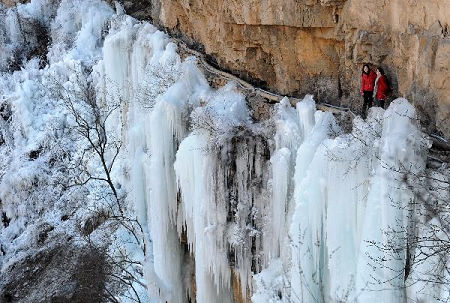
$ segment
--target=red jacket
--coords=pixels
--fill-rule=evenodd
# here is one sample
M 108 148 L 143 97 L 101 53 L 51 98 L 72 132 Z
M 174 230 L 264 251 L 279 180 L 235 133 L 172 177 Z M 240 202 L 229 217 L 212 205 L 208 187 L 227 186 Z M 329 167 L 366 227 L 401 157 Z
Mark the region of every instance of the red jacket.
M 362 73 L 361 82 L 361 93 L 363 93 L 365 91 L 373 91 L 374 89 L 375 82 L 376 78 L 376 74 L 372 71 L 370 71 L 368 75 L 366 73 Z
M 379 100 L 384 100 L 387 98 L 387 94 L 389 90 L 389 87 L 386 76 L 385 75 L 381 75 L 378 81 L 377 86 L 376 98 Z

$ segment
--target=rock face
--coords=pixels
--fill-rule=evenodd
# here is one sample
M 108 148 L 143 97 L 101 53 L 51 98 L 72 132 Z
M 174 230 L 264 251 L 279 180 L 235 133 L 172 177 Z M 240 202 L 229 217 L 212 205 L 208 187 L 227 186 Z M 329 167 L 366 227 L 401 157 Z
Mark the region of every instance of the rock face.
M 0 302 L 9 303 L 18 302 L 22 303 L 45 302 L 61 303 L 66 302 L 104 302 L 104 291 L 108 273 L 108 269 L 104 254 L 97 250 L 77 247 L 66 244 L 57 244 L 43 249 L 16 262 L 4 272 L 0 279 Z
M 143 0 L 136 2 L 124 1 L 126 11 L 139 18 L 149 19 L 206 53 L 216 65 L 260 86 L 288 95 L 301 96 L 306 93 L 314 93 L 319 101 L 349 106 L 358 111 L 362 102 L 359 92 L 360 72 L 363 63 L 368 62 L 384 68 L 393 89 L 391 99 L 403 95 L 417 106 L 423 125 L 431 132 L 441 131 L 446 137 L 450 137 L 450 38 L 449 34 L 450 12 L 450 2 L 439 0 L 377 0 L 371 1 L 335 0 L 169 0 Z
M 15 0 L 1 0 L 0 3 L 3 4 L 8 7 L 11 7 L 17 4 L 18 3 L 22 3 L 27 1 Z

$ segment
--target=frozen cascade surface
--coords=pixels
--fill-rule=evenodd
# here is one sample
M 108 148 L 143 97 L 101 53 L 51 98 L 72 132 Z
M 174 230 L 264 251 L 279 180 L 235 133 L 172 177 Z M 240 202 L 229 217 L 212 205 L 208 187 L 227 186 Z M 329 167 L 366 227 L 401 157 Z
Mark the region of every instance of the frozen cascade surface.
M 193 57 L 182 58 L 168 36 L 149 23 L 136 21 L 119 10 L 115 13 L 105 2 L 66 0 L 51 11 L 47 0 L 33 0 L 28 5 L 19 4 L 17 15 L 1 6 L 0 34 L 5 52 L 0 55 L 0 78 L 1 103 L 11 108 L 11 120 L 0 122 L 4 144 L 0 146 L 2 173 L 0 188 L 1 210 L 12 220 L 10 225 L 0 227 L 0 240 L 7 257 L 0 256 L 3 270 L 30 250 L 37 212 L 44 211 L 44 220 L 69 233 L 68 223 L 60 224 L 57 218 L 70 206 L 76 209 L 76 219 L 82 221 L 87 218 L 86 206 L 100 207 L 93 197 L 104 192 L 102 186 L 90 186 L 84 190 L 74 190 L 59 200 L 44 192 L 65 178 L 62 172 L 53 172 L 45 163 L 62 144 L 77 158 L 86 145 L 66 136 L 63 129 L 72 122 L 67 117 L 67 112 L 48 91 L 55 76 L 68 89 L 77 88 L 77 77 L 84 70 L 90 70 L 85 81 L 92 84 L 104 109 L 114 108 L 105 126 L 109 137 L 123 146 L 111 173 L 127 203 L 127 211 L 137 218 L 144 234 L 145 252 L 130 244 L 126 231 L 120 229 L 113 235 L 120 251 L 125 251 L 143 265 L 141 280 L 134 285 L 145 302 L 187 302 L 189 298 L 200 303 L 250 301 L 256 302 L 407 302 L 407 297 L 425 300 L 450 297 L 445 287 L 426 288 L 426 283 L 419 284 L 410 282 L 434 268 L 438 260 L 433 259 L 423 262 L 404 279 L 407 254 L 403 240 L 409 232 L 426 235 L 440 222 L 423 218 L 429 229 L 417 231 L 408 219 L 416 197 L 403 181 L 403 171 L 406 167 L 417 176 L 425 170 L 427 142 L 417 125 L 414 107 L 404 99 L 395 99 L 387 110 L 372 107 L 368 119 L 354 118 L 352 133 L 343 133 L 332 113 L 317 110 L 313 96 L 308 95 L 294 107 L 286 97 L 273 108 L 273 116 L 267 121 L 256 121 L 244 95 L 233 82 L 217 89 L 211 87 Z M 26 60 L 38 43 L 14 29 L 19 15 L 37 19 L 50 28 L 52 42 L 48 50 L 46 68 L 41 68 L 37 59 Z M 12 73 L 7 71 L 13 52 L 24 60 L 23 68 Z M 384 244 L 399 246 L 394 258 L 376 247 Z M 45 156 L 35 161 L 23 161 L 29 153 L 40 148 Z M 93 172 L 101 171 L 99 162 L 93 161 L 86 164 Z M 29 49 L 16 53 L 24 39 L 30 40 Z M 33 182 L 41 182 L 43 190 L 33 192 Z M 404 235 L 393 241 L 386 230 Z M 114 151 L 107 151 L 107 160 L 115 159 Z M 76 204 L 84 199 L 88 201 L 84 206 Z

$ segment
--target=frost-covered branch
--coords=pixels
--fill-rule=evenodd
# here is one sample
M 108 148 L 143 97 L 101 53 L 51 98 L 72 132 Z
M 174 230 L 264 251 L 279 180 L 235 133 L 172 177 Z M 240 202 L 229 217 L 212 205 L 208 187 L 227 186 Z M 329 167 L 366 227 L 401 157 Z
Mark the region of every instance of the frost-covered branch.
M 85 147 L 79 157 L 72 160 L 73 168 L 82 173 L 74 176 L 75 181 L 66 188 L 87 186 L 94 182 L 106 184 L 110 192 L 97 197 L 105 202 L 106 209 L 106 213 L 100 210 L 101 216 L 107 215 L 104 220 L 100 220 L 97 224 L 109 224 L 114 229 L 121 228 L 128 233 L 133 241 L 132 245 L 137 245 L 145 256 L 146 250 L 143 235 L 143 228 L 136 218 L 132 218 L 126 208 L 125 202 L 126 194 L 119 190 L 113 177 L 114 166 L 121 152 L 122 144 L 107 127 L 111 119 L 120 109 L 120 105 L 124 101 L 120 98 L 114 98 L 106 94 L 106 100 L 99 98 L 96 88 L 93 83 L 90 69 L 79 65 L 70 73 L 71 77 L 67 78 L 63 75 L 55 76 L 52 82 L 51 91 L 55 98 L 61 100 L 69 115 L 71 123 L 71 131 L 79 139 L 78 144 Z M 136 276 L 126 268 L 140 263 L 123 254 L 119 253 L 115 255 L 108 255 L 109 263 L 117 270 L 109 275 L 121 284 L 125 284 L 131 290 L 130 299 L 140 302 L 139 294 L 134 287 L 135 283 L 141 287 L 147 287 L 141 282 L 142 274 Z M 88 238 L 92 231 L 88 230 Z M 111 302 L 115 300 L 110 298 Z

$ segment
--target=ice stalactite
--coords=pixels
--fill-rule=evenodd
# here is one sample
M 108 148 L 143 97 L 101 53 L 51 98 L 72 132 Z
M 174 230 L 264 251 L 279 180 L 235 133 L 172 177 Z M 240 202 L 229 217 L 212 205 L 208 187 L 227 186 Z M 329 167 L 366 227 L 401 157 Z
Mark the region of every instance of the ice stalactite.
M 287 210 L 287 203 L 288 199 L 291 163 L 291 151 L 285 147 L 276 151 L 271 158 L 272 170 L 272 179 L 273 177 L 272 186 L 273 190 L 272 205 L 272 224 L 273 240 L 271 244 L 272 250 L 271 257 L 280 257 L 280 250 L 283 246 L 285 221 Z
M 109 126 L 109 132 L 117 134 L 128 147 L 128 156 L 131 160 L 129 185 L 131 196 L 137 216 L 146 236 L 147 250 L 147 260 L 145 260 L 145 274 L 148 279 L 148 288 L 152 296 L 162 301 L 183 302 L 186 297 L 181 265 L 183 252 L 178 236 L 176 223 L 177 209 L 177 191 L 173 165 L 177 146 L 184 133 L 184 123 L 181 119 L 190 97 L 188 91 L 203 85 L 207 87 L 206 80 L 188 76 L 196 69 L 192 62 L 188 60 L 182 65 L 174 44 L 169 42 L 166 36 L 149 24 L 140 24 L 130 17 L 119 15 L 113 21 L 111 33 L 106 37 L 103 51 L 104 55 L 100 70 L 103 74 L 103 89 L 107 103 L 120 104 L 121 110 L 114 113 Z M 174 84 L 180 76 L 180 81 Z
M 228 240 L 234 255 L 234 267 L 240 279 L 242 288 L 242 296 L 245 297 L 246 290 L 253 292 L 252 273 L 261 271 L 267 264 L 266 254 L 270 255 L 270 250 L 264 250 L 271 241 L 271 227 L 269 223 L 272 211 L 270 193 L 267 188 L 270 169 L 269 156 L 266 139 L 261 134 L 253 133 L 244 133 L 230 141 L 227 148 L 230 152 L 228 159 L 231 169 L 224 171 L 229 173 L 223 180 L 228 187 L 225 191 L 229 197 L 224 201 L 228 201 L 231 205 L 229 217 Z
M 195 282 L 197 293 L 197 302 L 232 302 L 231 273 L 229 251 L 230 245 L 234 250 L 235 268 L 240 278 L 244 298 L 251 278 L 252 251 L 247 237 L 252 231 L 248 221 L 251 217 L 252 197 L 246 186 L 250 180 L 250 174 L 256 171 L 249 164 L 253 149 L 248 152 L 244 143 L 234 151 L 227 149 L 237 145 L 229 145 L 235 131 L 240 127 L 246 127 L 249 120 L 248 112 L 242 95 L 236 92 L 232 86 L 227 86 L 218 91 L 211 93 L 204 106 L 196 109 L 192 114 L 194 129 L 193 133 L 183 140 L 177 153 L 175 167 L 184 215 L 184 223 L 190 248 L 194 252 L 195 264 Z M 233 176 L 245 178 L 236 180 Z M 237 192 L 230 192 L 234 188 Z M 231 186 L 232 182 L 237 182 Z
M 230 285 L 231 274 L 227 256 L 227 244 L 224 238 L 224 226 L 227 214 L 227 205 L 218 203 L 214 199 L 214 194 L 211 190 L 211 182 L 214 178 L 214 167 L 215 161 L 214 156 L 208 153 L 208 134 L 199 132 L 188 137 L 182 142 L 178 151 L 175 166 L 178 182 L 182 195 L 188 240 L 196 260 L 195 267 L 196 301 L 200 303 L 205 302 L 215 302 L 231 300 Z
M 136 63 L 131 61 L 136 32 L 135 22 L 130 18 L 124 18 L 124 20 L 116 20 L 112 22 L 112 29 L 105 39 L 103 49 L 103 58 L 96 67 L 102 77 L 102 81 L 100 85 L 99 89 L 103 94 L 104 103 L 113 107 L 119 105 L 121 109 L 114 111 L 107 125 L 107 131 L 118 136 L 126 141 L 126 132 L 121 130 L 125 122 L 123 113 L 126 113 L 131 104 L 134 93 L 135 82 L 133 81 L 132 75 L 143 68 Z M 142 56 L 141 62 L 145 60 L 146 56 Z M 135 48 L 139 51 L 139 46 Z M 151 55 L 151 48 L 149 52 Z
M 327 248 L 328 272 L 329 296 L 325 296 L 325 301 L 343 301 L 350 300 L 353 293 L 356 268 L 360 242 L 360 232 L 363 225 L 363 217 L 365 210 L 365 200 L 367 196 L 369 184 L 369 176 L 373 156 L 370 146 L 373 141 L 372 132 L 366 132 L 370 128 L 368 123 L 359 118 L 355 118 L 353 126 L 353 133 L 341 136 L 333 140 L 324 141 L 325 155 L 329 166 L 325 176 L 326 188 L 326 200 L 325 204 L 326 218 L 324 226 L 326 235 L 325 243 Z M 377 121 L 372 114 L 368 120 L 375 129 L 378 125 Z
M 176 224 L 177 206 L 177 192 L 175 176 L 173 165 L 175 158 L 176 145 L 178 144 L 179 136 L 183 134 L 182 130 L 176 129 L 183 126 L 179 121 L 181 114 L 180 108 L 175 105 L 168 102 L 163 98 L 155 107 L 150 117 L 150 152 L 151 156 L 148 177 L 148 193 L 150 198 L 148 202 L 148 212 L 150 227 L 152 234 L 154 264 L 155 272 L 162 281 L 164 281 L 166 294 L 161 298 L 173 302 L 182 302 L 184 297 L 181 273 L 181 263 L 182 253 L 175 222 Z M 174 120 L 176 124 L 172 123 Z
M 303 100 L 296 105 L 296 109 L 298 113 L 301 133 L 302 137 L 300 143 L 302 143 L 305 138 L 310 134 L 315 125 L 316 117 L 315 118 L 316 109 L 316 105 L 312 95 L 306 95 Z
M 131 193 L 130 198 L 133 202 L 138 219 L 148 234 L 146 226 L 147 218 L 146 203 L 148 199 L 146 191 L 146 152 L 149 144 L 146 135 L 146 120 L 149 116 L 148 112 L 141 110 L 135 98 L 137 88 L 136 75 L 142 75 L 146 67 L 146 63 L 153 54 L 151 46 L 145 47 L 136 36 L 141 37 L 145 34 L 137 35 L 137 23 L 130 18 L 121 18 L 115 15 L 110 33 L 106 37 L 102 50 L 103 56 L 101 61 L 94 67 L 99 79 L 97 87 L 104 105 L 121 105 L 118 109 L 114 111 L 106 126 L 109 133 L 123 139 L 126 144 L 128 156 L 131 160 L 130 184 L 134 189 Z M 143 26 L 140 30 L 141 34 L 145 28 L 151 33 L 155 31 L 151 26 Z M 139 60 L 135 60 L 137 52 L 140 56 Z M 131 120 L 134 123 L 126 123 Z M 125 122 L 127 127 L 123 127 Z
M 159 98 L 151 114 L 149 127 L 150 139 L 149 195 L 150 199 L 148 207 L 153 244 L 154 265 L 156 274 L 167 284 L 167 288 L 171 294 L 164 299 L 173 302 L 183 302 L 189 285 L 184 285 L 182 273 L 182 259 L 184 252 L 180 243 L 182 228 L 183 212 L 179 210 L 179 205 L 174 167 L 175 155 L 177 148 L 185 134 L 187 126 L 183 120 L 187 107 L 199 102 L 201 93 L 209 89 L 207 82 L 198 71 L 193 61 L 189 60 L 183 63 L 180 79 Z M 188 232 L 193 231 L 188 228 Z

